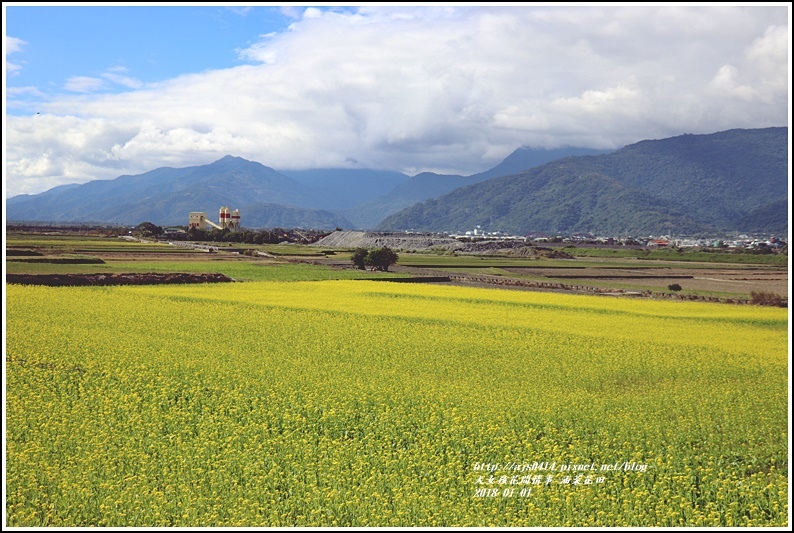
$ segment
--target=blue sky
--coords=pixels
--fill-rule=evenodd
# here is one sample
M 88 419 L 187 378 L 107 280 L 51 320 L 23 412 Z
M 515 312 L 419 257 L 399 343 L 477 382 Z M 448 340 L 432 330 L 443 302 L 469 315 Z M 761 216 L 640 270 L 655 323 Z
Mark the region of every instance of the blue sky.
M 294 19 L 287 10 L 276 7 L 209 7 L 193 6 L 183 7 L 107 6 L 100 8 L 89 6 L 44 6 L 12 5 L 7 8 L 6 34 L 20 40 L 19 51 L 7 60 L 19 66 L 16 75 L 8 80 L 8 88 L 35 87 L 49 95 L 67 92 L 77 92 L 82 78 L 86 89 L 96 89 L 105 92 L 121 92 L 144 84 L 168 79 L 183 74 L 230 67 L 252 62 L 239 56 L 239 52 L 257 42 L 262 35 L 285 30 Z M 32 108 L 9 108 L 11 114 L 28 114 Z M 88 79 L 97 80 L 93 86 Z
M 551 148 L 566 146 L 617 148 L 635 142 L 684 134 L 787 125 L 790 119 L 790 3 L 692 6 L 679 4 L 620 6 L 511 4 L 507 5 L 437 4 L 303 7 L 298 5 L 222 6 L 24 5 L 4 2 L 4 189 L 7 196 L 37 193 L 59 185 L 140 173 L 159 167 L 207 164 L 226 155 L 240 156 L 277 169 L 368 168 L 417 173 L 426 171 L 469 175 L 491 168 L 518 147 Z

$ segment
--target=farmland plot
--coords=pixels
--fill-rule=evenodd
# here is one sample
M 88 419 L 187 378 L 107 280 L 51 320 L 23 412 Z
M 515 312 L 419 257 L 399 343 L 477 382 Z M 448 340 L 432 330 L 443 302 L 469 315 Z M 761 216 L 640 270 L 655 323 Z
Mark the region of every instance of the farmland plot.
M 8 285 L 6 378 L 7 526 L 131 525 L 136 526 L 693 526 L 783 526 L 788 517 L 787 382 L 787 312 L 781 309 L 686 302 L 650 302 L 567 295 L 363 281 L 318 281 L 310 282 L 254 282 L 226 285 L 65 288 Z

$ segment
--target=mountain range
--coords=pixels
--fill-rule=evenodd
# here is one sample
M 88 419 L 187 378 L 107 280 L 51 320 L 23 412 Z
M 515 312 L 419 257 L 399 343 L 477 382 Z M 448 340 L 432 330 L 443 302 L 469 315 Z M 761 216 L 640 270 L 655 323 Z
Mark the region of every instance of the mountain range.
M 419 202 L 442 195 L 461 187 L 488 180 L 492 178 L 516 173 L 560 158 L 573 156 L 603 154 L 609 151 L 570 147 L 540 150 L 522 147 L 516 150 L 498 165 L 489 170 L 469 176 L 439 174 L 427 172 L 421 173 L 407 180 L 382 196 L 342 212 L 347 218 L 351 220 L 356 228 L 373 228 L 386 216 L 411 206 Z
M 768 128 L 754 130 L 732 130 L 706 135 L 684 135 L 667 139 L 642 141 L 613 152 L 568 147 L 552 150 L 519 148 L 493 169 L 469 176 L 423 173 L 412 177 L 398 172 L 363 169 L 278 170 L 231 155 L 207 165 L 179 168 L 160 168 L 141 174 L 56 187 L 40 194 L 15 196 L 6 200 L 7 221 L 106 222 L 134 225 L 147 220 L 159 225 L 185 225 L 190 211 L 205 211 L 212 219 L 221 205 L 240 210 L 244 228 L 284 227 L 451 231 L 481 226 L 485 231 L 526 232 L 586 232 L 618 234 L 698 233 L 730 230 L 780 232 L 788 229 L 788 128 Z
M 365 169 L 322 169 L 277 171 L 260 163 L 229 155 L 208 165 L 179 168 L 164 167 L 136 175 L 126 175 L 110 180 L 96 180 L 85 183 L 59 186 L 39 194 L 14 196 L 6 201 L 6 220 L 62 222 L 102 222 L 135 225 L 145 220 L 160 225 L 185 225 L 189 211 L 203 211 L 213 218 L 221 205 L 239 209 L 243 226 L 252 228 L 269 227 L 346 228 L 371 229 L 385 217 L 417 202 L 490 177 L 517 169 L 526 168 L 567 155 L 601 152 L 579 148 L 565 148 L 550 150 L 519 148 L 494 169 L 467 177 L 429 174 L 410 177 L 400 172 Z
M 500 177 L 457 189 L 445 195 L 416 204 L 383 220 L 379 229 L 398 230 L 419 229 L 433 231 L 470 229 L 480 225 L 483 231 L 566 233 L 590 232 L 615 235 L 712 233 L 730 231 L 788 233 L 788 128 L 747 129 L 738 129 L 704 135 L 689 134 L 666 139 L 642 141 L 609 154 L 564 158 L 508 176 Z

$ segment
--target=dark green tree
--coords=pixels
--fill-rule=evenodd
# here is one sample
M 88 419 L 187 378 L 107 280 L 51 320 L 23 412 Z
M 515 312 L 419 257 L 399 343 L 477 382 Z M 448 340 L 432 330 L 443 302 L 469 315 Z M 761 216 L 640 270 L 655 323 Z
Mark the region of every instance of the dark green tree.
M 370 266 L 372 270 L 384 271 L 388 271 L 390 265 L 396 263 L 398 259 L 398 254 L 389 248 L 387 246 L 379 249 L 369 251 L 364 260 L 365 265 Z
M 364 270 L 366 267 L 366 263 L 365 261 L 369 251 L 365 248 L 359 247 L 361 248 L 356 248 L 351 256 L 351 259 L 354 265 L 357 269 Z
M 159 237 L 163 232 L 163 228 L 152 223 L 147 221 L 139 224 L 134 228 L 133 232 L 143 237 Z
M 195 241 L 203 241 L 207 240 L 207 230 L 201 230 L 195 227 L 191 227 L 188 229 L 187 236 L 188 240 Z

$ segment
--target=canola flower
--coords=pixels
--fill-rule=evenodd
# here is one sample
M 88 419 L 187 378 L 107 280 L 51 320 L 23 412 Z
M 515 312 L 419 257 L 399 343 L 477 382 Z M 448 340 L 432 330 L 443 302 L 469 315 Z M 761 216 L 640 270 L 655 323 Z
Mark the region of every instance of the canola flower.
M 7 286 L 6 515 L 9 526 L 709 526 L 783 526 L 787 519 L 787 316 L 785 310 L 687 302 L 654 302 L 526 292 L 358 281 L 256 282 L 227 285 L 77 288 Z M 510 471 L 509 466 L 537 462 L 596 467 L 594 471 Z M 645 465 L 645 471 L 600 469 L 615 463 Z M 497 497 L 475 496 L 478 489 L 497 490 Z M 493 472 L 474 469 L 481 464 L 497 465 Z

